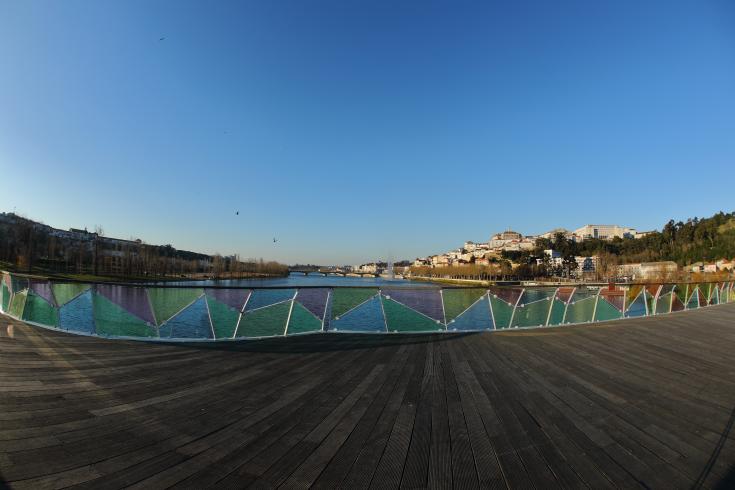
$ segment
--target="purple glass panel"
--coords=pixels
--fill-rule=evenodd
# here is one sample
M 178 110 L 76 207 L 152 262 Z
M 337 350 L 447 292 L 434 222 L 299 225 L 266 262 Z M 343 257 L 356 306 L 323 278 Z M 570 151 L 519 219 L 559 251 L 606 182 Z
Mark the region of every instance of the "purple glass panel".
M 382 293 L 389 298 L 417 311 L 427 316 L 436 320 L 443 321 L 444 315 L 440 290 L 427 288 L 425 289 L 383 289 Z
M 329 289 L 325 288 L 309 288 L 307 289 L 299 289 L 296 297 L 296 301 L 301 304 L 317 317 L 323 320 Z
M 45 299 L 48 303 L 55 306 L 50 281 L 33 280 L 33 278 L 30 283 L 30 289 L 38 295 Z
M 518 300 L 523 290 L 519 288 L 501 287 L 494 286 L 489 288 L 491 294 L 495 296 L 504 301 L 512 306 L 514 306 Z
M 240 289 L 206 289 L 206 294 L 210 297 L 230 307 L 240 311 L 244 305 L 247 298 L 250 293 L 250 290 Z
M 123 308 L 132 314 L 145 321 L 154 325 L 155 321 L 151 311 L 148 297 L 144 288 L 133 287 L 114 285 L 98 284 L 96 288 L 97 293 Z

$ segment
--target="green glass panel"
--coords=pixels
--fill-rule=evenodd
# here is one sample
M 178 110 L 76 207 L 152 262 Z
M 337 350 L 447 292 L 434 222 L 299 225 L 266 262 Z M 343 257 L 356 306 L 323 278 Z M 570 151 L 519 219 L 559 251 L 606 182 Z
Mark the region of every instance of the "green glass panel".
M 717 286 L 718 285 L 713 285 L 711 289 L 709 304 L 714 305 L 719 304 L 719 290 Z
M 530 327 L 545 326 L 547 321 L 552 302 L 547 300 L 542 300 L 529 303 L 523 306 L 519 305 L 515 308 L 515 313 L 513 317 L 513 327 Z
M 682 304 L 686 304 L 687 298 L 687 284 L 677 284 L 674 291 L 677 296 L 681 302 Z
M 656 306 L 655 313 L 657 315 L 663 314 L 670 313 L 671 303 L 671 293 L 669 293 L 659 297 L 656 302 Z
M 595 316 L 594 321 L 605 321 L 617 319 L 622 318 L 622 312 L 604 298 L 600 297 L 597 304 L 595 312 Z
M 490 295 L 490 299 L 495 327 L 497 329 L 509 328 L 511 319 L 513 314 L 513 306 L 500 299 Z
M 654 305 L 655 298 L 656 297 L 647 290 L 649 289 L 645 289 L 644 291 L 645 301 L 647 309 L 647 315 L 652 315 L 654 314 L 654 310 L 655 304 Z
M 8 288 L 4 280 L 2 283 L 2 308 L 3 312 L 7 312 L 9 311 L 9 307 L 11 296 L 10 290 Z
M 214 330 L 215 338 L 230 338 L 234 335 L 239 317 L 239 312 L 238 310 L 207 296 L 207 304 L 212 324 Z
M 428 317 L 398 303 L 390 299 L 384 299 L 383 304 L 388 332 L 416 332 L 439 331 L 443 330 L 442 325 L 435 320 Z
M 643 288 L 643 285 L 631 285 L 628 289 L 626 293 L 626 305 L 632 304 L 637 298 Z
M 704 298 L 707 302 L 708 303 L 710 298 L 711 286 L 709 283 L 703 283 L 698 286 L 700 291 Z
M 155 316 L 156 322 L 160 325 L 174 316 L 186 307 L 194 302 L 203 294 L 203 290 L 199 288 L 149 288 L 147 290 L 151 305 Z
M 591 296 L 569 304 L 567 308 L 566 316 L 564 322 L 567 323 L 583 323 L 592 321 L 596 300 L 596 296 Z
M 241 318 L 237 333 L 237 337 L 262 337 L 283 335 L 285 330 L 288 317 L 292 302 L 289 301 L 251 311 L 243 314 Z
M 43 298 L 35 294 L 30 293 L 28 294 L 23 314 L 23 320 L 25 320 L 49 326 L 58 326 L 58 311 Z
M 99 294 L 95 294 L 93 297 L 94 317 L 97 334 L 101 335 L 116 336 L 141 337 L 157 337 L 157 333 L 155 328 L 148 325 L 137 317 L 131 314 L 116 304 Z
M 689 309 L 695 309 L 699 307 L 698 300 L 698 295 L 697 290 L 694 285 L 690 285 L 690 288 L 689 293 L 690 297 L 688 303 L 686 304 L 686 308 Z
M 442 295 L 446 322 L 449 322 L 457 317 L 471 306 L 481 297 L 486 293 L 485 289 L 474 288 L 470 289 L 442 289 Z
M 549 326 L 558 325 L 562 324 L 566 308 L 566 304 L 562 301 L 558 299 L 554 299 L 552 303 L 551 312 L 548 323 Z
M 378 293 L 377 288 L 336 288 L 333 293 L 332 304 L 332 317 L 337 318 L 361 304 L 365 302 Z
M 288 335 L 295 334 L 321 331 L 322 327 L 322 322 L 307 309 L 296 301 L 295 303 L 289 321 L 287 332 Z
M 17 318 L 21 318 L 23 313 L 24 308 L 27 296 L 27 290 L 13 293 L 10 303 L 8 313 L 12 316 Z
M 52 289 L 54 297 L 58 306 L 62 306 L 75 298 L 90 288 L 90 285 L 86 284 L 70 283 L 52 283 Z

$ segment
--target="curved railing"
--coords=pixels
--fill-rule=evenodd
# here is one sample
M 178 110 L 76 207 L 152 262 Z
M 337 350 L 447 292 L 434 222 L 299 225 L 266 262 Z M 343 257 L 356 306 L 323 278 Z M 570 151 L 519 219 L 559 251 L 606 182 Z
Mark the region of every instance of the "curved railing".
M 664 314 L 735 301 L 734 282 L 662 284 L 634 284 L 599 287 L 490 287 L 486 288 L 432 287 L 323 287 L 257 288 L 158 286 L 67 282 L 3 272 L 0 290 L 0 309 L 9 316 L 37 325 L 81 334 L 124 338 L 174 340 L 207 340 L 246 339 L 328 332 L 395 333 L 482 331 L 575 324 Z

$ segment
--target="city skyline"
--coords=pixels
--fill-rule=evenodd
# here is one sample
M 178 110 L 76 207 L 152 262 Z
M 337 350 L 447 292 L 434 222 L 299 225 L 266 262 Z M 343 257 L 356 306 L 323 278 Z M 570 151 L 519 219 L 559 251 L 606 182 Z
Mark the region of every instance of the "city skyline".
M 735 152 L 735 99 L 730 95 L 735 77 L 735 6 L 730 2 L 618 2 L 606 5 L 577 2 L 510 5 L 455 3 L 291 3 L 275 6 L 268 2 L 205 4 L 182 2 L 100 4 L 84 2 L 46 3 L 30 1 L 0 5 L 0 60 L 12 76 L 0 77 L 0 207 L 61 228 L 102 225 L 110 236 L 137 236 L 151 243 L 171 243 L 182 249 L 292 262 L 351 263 L 425 256 L 512 226 L 526 234 L 539 234 L 557 226 L 601 222 L 622 223 L 640 230 L 659 228 L 668 220 L 710 215 L 735 204 L 720 176 L 729 175 Z

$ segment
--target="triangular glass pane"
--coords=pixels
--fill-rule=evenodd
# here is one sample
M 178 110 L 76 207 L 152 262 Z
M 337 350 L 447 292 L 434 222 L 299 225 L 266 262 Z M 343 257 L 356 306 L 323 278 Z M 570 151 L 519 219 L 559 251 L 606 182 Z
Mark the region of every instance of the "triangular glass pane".
M 585 297 L 581 299 L 574 299 L 579 297 L 578 292 L 575 292 L 572 302 L 568 305 L 565 319 L 565 323 L 584 323 L 592 321 L 597 297 L 592 295 L 585 295 Z
M 96 293 L 101 295 L 130 313 L 136 316 L 140 319 L 151 324 L 156 324 L 152 313 L 148 296 L 145 288 L 128 286 L 101 284 L 96 285 Z
M 293 298 L 296 291 L 295 289 L 254 289 L 246 302 L 245 311 L 251 311 L 260 308 L 291 300 Z
M 29 282 L 27 278 L 18 276 L 14 274 L 10 274 L 10 286 L 13 293 L 16 293 L 29 288 Z
M 616 308 L 621 315 L 624 307 L 625 294 L 624 290 L 618 288 L 614 289 L 606 288 L 601 289 L 599 294 L 601 298 L 603 298 L 611 305 Z
M 386 297 L 391 299 L 423 314 L 435 320 L 444 321 L 444 314 L 443 310 L 441 289 L 428 288 L 404 289 L 394 288 L 382 290 L 382 294 Z
M 690 297 L 687 303 L 686 307 L 689 311 L 689 309 L 695 309 L 699 308 L 699 295 L 698 290 L 694 284 L 690 284 Z
M 16 318 L 22 318 L 22 316 L 27 296 L 27 289 L 22 291 L 16 292 L 12 295 L 8 311 L 8 314 Z
M 491 294 L 489 297 L 492 309 L 492 317 L 494 321 L 495 329 L 502 329 L 509 328 L 514 309 L 514 307 L 498 297 L 496 297 Z
M 672 312 L 681 311 L 685 308 L 683 303 L 678 295 L 674 295 L 672 299 L 671 310 Z
M 318 318 L 309 310 L 305 307 L 297 302 L 294 302 L 294 304 L 289 321 L 287 332 L 288 335 L 316 332 L 321 331 L 322 327 L 322 321 Z
M 601 295 L 598 300 L 595 312 L 595 317 L 594 321 L 606 321 L 611 320 L 618 319 L 622 317 L 622 311 L 615 305 L 609 302 L 605 297 Z M 619 298 L 622 300 L 622 297 Z
M 75 298 L 89 289 L 90 289 L 90 285 L 77 283 L 52 283 L 51 287 L 56 301 L 56 305 L 61 306 Z
M 386 324 L 379 296 L 375 295 L 372 298 L 338 318 L 333 318 L 330 324 L 330 330 L 335 331 L 364 332 L 386 332 Z M 337 292 L 339 290 L 335 290 L 335 297 Z
M 332 316 L 335 320 L 340 317 L 352 309 L 376 296 L 378 292 L 377 288 L 336 288 L 333 290 L 332 303 Z
M 471 306 L 447 325 L 447 331 L 473 331 L 492 330 L 494 327 L 487 295 L 483 296 Z M 505 304 L 502 300 L 498 300 Z
M 529 287 L 524 290 L 521 298 L 517 305 L 523 305 L 543 300 L 548 300 L 554 296 L 556 292 L 556 288 L 545 288 Z
M 231 289 L 207 288 L 205 291 L 208 298 L 212 298 L 222 304 L 226 305 L 230 308 L 241 311 L 251 291 L 247 289 Z
M 88 290 L 63 306 L 59 308 L 59 326 L 61 329 L 89 334 L 95 334 L 95 328 L 92 292 Z
M 442 292 L 444 308 L 444 313 L 446 318 L 447 324 L 466 310 L 476 302 L 482 296 L 487 294 L 487 290 L 478 288 L 444 288 Z
M 203 296 L 181 311 L 164 324 L 159 327 L 159 335 L 161 338 L 186 339 L 209 339 L 213 338 L 212 329 L 210 322 L 205 298 Z
M 574 292 L 575 288 L 573 287 L 560 287 L 557 289 L 556 298 L 565 303 L 569 302 Z
M 437 321 L 390 299 L 384 299 L 383 304 L 388 332 L 421 332 L 440 331 L 444 330 L 443 325 Z
M 240 314 L 239 310 L 215 299 L 207 293 L 206 298 L 212 324 L 214 330 L 215 338 L 219 339 L 224 338 L 232 338 L 235 332 Z
M 299 303 L 321 321 L 324 317 L 327 302 L 330 292 L 329 288 L 305 288 L 297 290 L 296 301 Z
M 58 325 L 58 311 L 42 297 L 30 291 L 27 296 L 22 319 L 28 321 L 54 327 Z
M 158 337 L 157 330 L 153 327 L 148 325 L 140 319 L 121 307 L 99 294 L 93 294 L 94 317 L 97 335 L 114 336 L 143 337 Z
M 655 313 L 657 315 L 670 313 L 671 309 L 671 305 L 672 293 L 667 293 L 663 295 L 659 295 L 658 299 L 656 300 Z
M 676 295 L 679 299 L 682 304 L 682 305 L 686 303 L 687 299 L 687 295 L 688 285 L 685 283 L 680 283 L 682 284 L 677 284 L 674 290 L 674 291 Z
M 547 320 L 552 303 L 550 300 L 553 296 L 547 298 L 516 306 L 513 318 L 513 327 L 538 327 L 546 325 Z M 524 301 L 527 297 L 525 291 L 521 300 Z M 530 297 L 538 297 L 535 294 Z
M 511 306 L 515 306 L 523 292 L 522 288 L 511 287 L 501 286 L 492 286 L 488 288 L 490 295 L 494 296 L 504 301 Z
M 549 326 L 553 326 L 562 324 L 566 308 L 566 303 L 556 298 L 555 298 L 552 303 L 551 313 L 550 314 L 548 324 Z
M 647 316 L 646 307 L 644 297 L 644 293 L 639 288 L 639 295 L 630 302 L 626 303 L 626 309 L 625 318 L 634 317 Z
M 2 311 L 7 313 L 9 310 L 9 306 L 12 293 L 11 292 L 5 281 L 2 281 Z
M 46 300 L 46 302 L 55 307 L 55 303 L 51 287 L 51 283 L 47 280 L 40 280 L 32 279 L 30 282 L 30 290 L 39 296 Z
M 291 307 L 292 301 L 286 301 L 270 306 L 264 307 L 251 311 L 242 314 L 236 335 L 238 337 L 256 338 L 261 337 L 282 336 L 286 330 L 286 324 Z
M 162 287 L 158 288 L 148 288 L 147 290 L 150 302 L 157 324 L 160 325 L 167 321 L 186 307 L 198 299 L 203 293 L 202 288 L 177 288 Z

